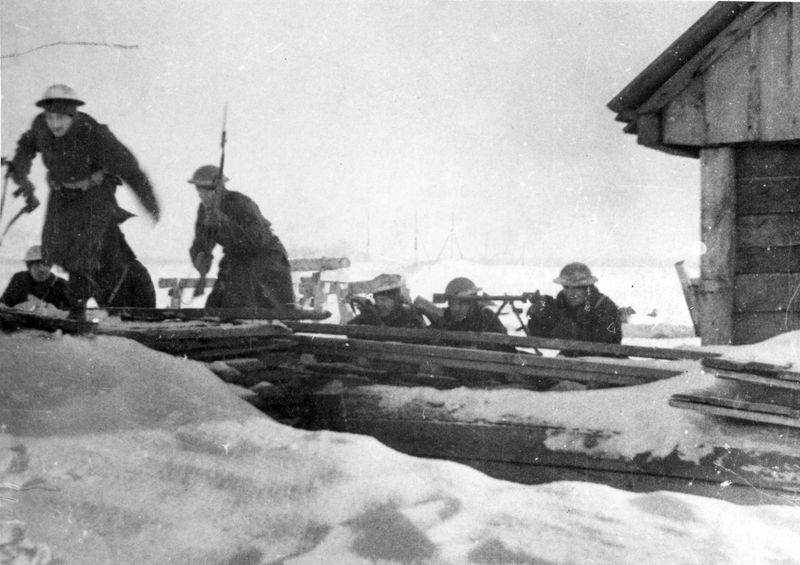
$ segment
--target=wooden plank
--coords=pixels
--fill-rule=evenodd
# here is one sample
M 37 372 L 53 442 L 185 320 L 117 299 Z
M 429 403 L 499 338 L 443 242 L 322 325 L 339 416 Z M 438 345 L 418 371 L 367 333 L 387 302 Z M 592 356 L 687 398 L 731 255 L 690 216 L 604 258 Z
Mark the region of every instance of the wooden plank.
M 800 391 L 800 382 L 797 378 L 791 379 L 784 379 L 753 374 L 719 370 L 715 372 L 715 375 L 720 378 L 751 384 L 764 386 L 770 388 L 784 389 L 791 391 Z
M 800 313 L 795 312 L 785 313 L 764 313 L 760 312 L 752 313 L 734 313 L 734 344 L 748 344 L 763 341 L 779 334 L 800 329 Z
M 730 344 L 733 334 L 733 307 L 735 210 L 734 153 L 730 147 L 701 149 L 701 235 L 707 250 L 701 257 L 701 277 L 698 297 L 698 321 L 702 344 Z
M 766 498 L 775 503 L 797 503 L 800 463 L 796 454 L 766 454 L 725 446 L 714 447 L 711 453 L 699 463 L 682 460 L 678 449 L 666 457 L 653 457 L 646 453 L 630 458 L 568 450 L 552 450 L 547 447 L 548 438 L 567 433 L 575 437 L 574 445 L 595 445 L 614 436 L 614 432 L 607 430 L 579 430 L 547 425 L 470 422 L 439 418 L 424 405 L 415 412 L 412 406 L 394 413 L 379 409 L 379 395 L 372 399 L 360 388 L 337 395 L 327 395 L 313 414 L 319 428 L 369 435 L 394 449 L 414 456 L 453 460 L 475 467 L 497 478 L 530 484 L 561 480 L 585 480 L 637 491 L 641 489 L 666 489 L 714 495 L 744 503 L 764 504 Z M 785 471 L 777 475 L 760 469 L 774 466 Z M 747 499 L 746 493 L 758 495 Z M 793 431 L 788 431 L 786 436 L 793 437 Z
M 747 36 L 751 27 L 773 8 L 769 3 L 754 3 L 735 19 L 720 33 L 713 39 L 702 47 L 696 54 L 665 81 L 636 111 L 643 113 L 658 111 L 675 98 L 690 84 L 693 78 L 708 73 L 709 69 L 715 68 L 722 57 L 728 57 L 731 49 L 736 47 L 739 42 Z M 739 77 L 739 72 L 733 76 Z
M 795 213 L 787 214 L 745 215 L 736 217 L 736 247 L 756 247 L 789 246 L 796 244 L 800 241 L 800 214 Z
M 720 416 L 762 424 L 769 424 L 800 428 L 800 411 L 774 405 L 748 402 L 731 399 L 707 396 L 681 395 L 674 395 L 669 399 L 669 404 L 674 407 L 691 409 L 699 412 L 716 416 Z
M 524 348 L 535 348 L 557 350 L 585 351 L 590 354 L 625 356 L 674 360 L 681 359 L 700 359 L 717 356 L 720 354 L 699 350 L 688 350 L 611 344 L 510 335 L 502 334 L 436 330 L 432 329 L 412 329 L 377 326 L 347 326 L 288 321 L 284 324 L 297 333 L 345 335 L 352 337 L 413 343 L 441 344 L 467 346 L 474 345 L 505 345 Z
M 300 345 L 300 350 L 313 353 L 325 353 L 352 356 L 360 356 L 418 364 L 428 363 L 458 367 L 497 372 L 513 373 L 519 370 L 520 374 L 529 374 L 535 369 L 536 376 L 544 376 L 541 372 L 545 369 L 559 375 L 573 376 L 577 374 L 606 375 L 616 378 L 623 377 L 640 382 L 646 382 L 673 377 L 684 371 L 673 369 L 667 369 L 611 362 L 589 361 L 571 358 L 543 357 L 532 355 L 437 346 L 372 341 L 366 340 L 342 339 L 297 335 L 296 339 Z
M 734 309 L 736 313 L 744 312 L 800 312 L 800 273 L 791 274 L 783 273 L 762 273 L 758 274 L 741 274 L 736 276 Z
M 322 320 L 331 316 L 330 312 L 324 311 L 320 312 L 302 309 L 274 308 L 251 308 L 247 307 L 237 308 L 141 308 L 116 307 L 104 309 L 112 315 L 119 315 L 123 321 L 149 321 L 154 322 L 168 320 L 179 320 L 186 321 L 202 319 L 217 319 L 222 321 L 243 320 Z
M 772 177 L 746 178 L 736 179 L 736 211 L 738 215 L 783 213 L 800 212 L 800 176 L 776 176 Z
M 739 247 L 736 251 L 736 274 L 759 273 L 800 273 L 800 242 L 796 245 L 792 246 L 750 247 Z
M 707 125 L 704 118 L 703 83 L 701 77 L 691 81 L 689 85 L 674 99 L 669 102 L 663 110 L 662 117 L 663 143 L 670 145 L 688 145 L 700 147 L 704 145 L 707 134 Z
M 759 70 L 759 92 L 761 116 L 761 131 L 758 140 L 767 141 L 797 139 L 800 135 L 800 130 L 794 128 L 800 115 L 800 108 L 791 106 L 791 87 L 793 81 L 791 73 L 791 6 L 787 3 L 778 3 L 774 10 L 765 15 L 754 28 L 757 33 L 757 63 Z
M 135 338 L 139 337 L 163 340 L 213 339 L 225 338 L 230 339 L 265 337 L 276 337 L 290 335 L 290 331 L 280 325 L 271 323 L 239 325 L 225 324 L 227 325 L 200 326 L 152 323 L 148 327 L 144 325 L 137 325 L 131 328 L 124 325 L 100 324 L 97 330 L 98 334 L 110 335 Z
M 0 328 L 7 331 L 23 328 L 38 329 L 50 332 L 60 331 L 64 333 L 71 333 L 78 334 L 91 333 L 95 331 L 97 327 L 97 323 L 89 320 L 77 320 L 58 318 L 36 314 L 32 312 L 8 308 L 0 307 Z
M 790 9 L 791 15 L 789 24 L 790 34 L 789 42 L 791 46 L 791 51 L 788 55 L 790 62 L 790 67 L 789 76 L 794 77 L 800 77 L 800 6 L 795 3 L 786 3 Z M 800 109 L 800 80 L 792 80 L 789 98 L 789 107 L 796 109 Z M 794 139 L 800 139 L 800 116 L 794 115 L 792 120 L 794 135 Z
M 800 145 L 792 144 L 784 144 L 782 145 L 750 145 L 737 148 L 736 153 L 736 179 L 769 179 L 779 177 L 800 177 Z
M 660 114 L 653 112 L 640 114 L 637 119 L 637 142 L 646 147 L 656 147 L 660 145 L 662 140 L 661 121 Z
M 181 290 L 188 288 L 196 288 L 201 279 L 199 278 L 194 278 L 188 277 L 186 278 L 160 278 L 158 282 L 159 288 L 177 288 Z M 204 278 L 205 284 L 204 288 L 213 286 L 216 281 L 216 278 Z
M 233 346 L 214 348 L 211 347 L 186 351 L 185 354 L 189 359 L 210 361 L 219 360 L 225 360 L 258 354 L 263 355 L 269 355 L 273 348 L 267 343 L 254 343 L 242 345 L 237 347 Z
M 751 67 L 749 41 L 743 40 L 735 44 L 706 71 L 703 76 L 704 84 L 706 121 L 708 134 L 705 145 L 728 144 L 738 142 L 752 141 L 754 137 L 748 127 L 748 101 L 752 80 L 751 75 L 758 70 Z
M 400 375 L 418 372 L 436 374 L 440 373 L 442 368 L 464 371 L 466 378 L 461 375 L 453 375 L 458 381 L 458 386 L 470 386 L 484 388 L 494 388 L 499 385 L 498 378 L 504 383 L 513 383 L 521 388 L 530 386 L 539 389 L 544 387 L 547 379 L 577 382 L 605 387 L 622 386 L 631 386 L 651 382 L 630 376 L 601 373 L 580 372 L 568 369 L 532 366 L 515 366 L 506 364 L 449 358 L 421 359 L 406 354 L 386 352 L 360 352 L 338 349 L 315 342 L 308 351 L 318 354 L 365 358 L 377 364 L 394 363 L 403 365 L 394 368 L 391 372 Z M 390 377 L 384 384 L 397 384 L 395 377 Z
M 789 371 L 791 364 L 786 366 L 759 362 L 733 360 L 722 357 L 705 359 L 701 362 L 704 367 L 714 369 L 747 373 L 754 374 L 776 378 L 800 379 L 800 372 Z
M 322 257 L 318 258 L 302 258 L 289 260 L 291 271 L 314 271 L 335 270 L 347 268 L 351 265 L 349 258 L 345 257 Z

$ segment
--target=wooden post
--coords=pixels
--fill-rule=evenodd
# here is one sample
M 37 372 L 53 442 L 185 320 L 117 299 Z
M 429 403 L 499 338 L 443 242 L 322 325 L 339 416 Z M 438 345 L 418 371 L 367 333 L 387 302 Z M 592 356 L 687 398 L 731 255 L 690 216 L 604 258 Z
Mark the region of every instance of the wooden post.
M 733 148 L 729 147 L 702 148 L 701 155 L 701 236 L 707 250 L 701 257 L 701 269 L 698 293 L 698 320 L 702 345 L 731 344 L 733 333 L 733 313 L 735 258 L 735 161 Z

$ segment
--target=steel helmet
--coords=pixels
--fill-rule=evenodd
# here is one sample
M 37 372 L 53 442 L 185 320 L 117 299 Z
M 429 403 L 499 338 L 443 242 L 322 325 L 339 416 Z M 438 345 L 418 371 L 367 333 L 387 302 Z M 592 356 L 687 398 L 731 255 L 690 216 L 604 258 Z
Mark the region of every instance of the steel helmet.
M 24 261 L 27 262 L 42 261 L 43 257 L 42 253 L 42 249 L 40 245 L 34 245 L 27 250 L 24 257 Z
M 583 263 L 578 262 L 574 262 L 566 265 L 561 271 L 559 275 L 554 282 L 563 286 L 588 286 L 592 285 L 598 281 L 592 274 L 588 266 Z
M 376 294 L 391 293 L 399 291 L 404 285 L 404 281 L 402 275 L 394 274 L 385 274 L 385 273 L 377 276 L 370 282 L 372 294 Z
M 84 101 L 80 99 L 72 88 L 63 84 L 56 84 L 47 88 L 42 97 L 36 104 L 36 106 L 43 107 L 56 102 L 60 102 L 75 106 L 79 106 L 84 105 Z
M 220 171 L 219 167 L 212 165 L 205 165 L 198 168 L 193 175 L 187 182 L 198 186 L 212 186 L 219 181 Z M 229 179 L 223 175 L 221 179 L 224 182 L 228 181 Z
M 457 277 L 449 282 L 446 287 L 444 294 L 448 297 L 473 296 L 477 294 L 480 290 L 473 281 L 465 277 Z

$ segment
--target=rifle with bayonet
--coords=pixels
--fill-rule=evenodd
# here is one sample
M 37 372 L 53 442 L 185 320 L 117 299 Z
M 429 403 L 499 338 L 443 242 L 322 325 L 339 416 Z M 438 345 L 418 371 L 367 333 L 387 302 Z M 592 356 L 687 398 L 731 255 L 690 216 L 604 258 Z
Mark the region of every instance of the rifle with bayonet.
M 18 211 L 16 215 L 8 222 L 5 229 L 0 236 L 0 245 L 5 236 L 13 225 L 23 214 L 32 212 L 40 205 L 39 201 L 33 193 L 33 186 L 27 179 L 25 184 L 19 187 L 13 192 L 13 196 L 17 197 L 24 194 L 26 202 L 24 207 Z M 8 181 L 13 173 L 13 162 L 3 157 L 1 165 L 6 167 L 6 172 L 4 175 L 2 194 L 0 197 L 0 219 L 5 207 L 5 202 L 7 193 Z
M 222 185 L 224 177 L 225 149 L 227 135 L 226 131 L 227 113 L 227 102 L 224 107 L 223 121 L 220 144 L 221 153 L 219 169 L 213 184 L 215 193 L 214 206 L 209 210 L 209 214 L 215 217 L 219 214 L 218 208 L 222 190 Z M 193 296 L 196 297 L 203 295 L 205 290 L 208 268 L 200 274 L 198 282 L 194 290 Z

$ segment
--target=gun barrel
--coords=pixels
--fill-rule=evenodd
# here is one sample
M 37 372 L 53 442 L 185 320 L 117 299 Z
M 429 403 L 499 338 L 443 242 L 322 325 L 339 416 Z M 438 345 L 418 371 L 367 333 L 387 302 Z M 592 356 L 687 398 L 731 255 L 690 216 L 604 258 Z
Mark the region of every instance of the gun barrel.
M 534 292 L 525 292 L 519 295 L 512 295 L 508 294 L 498 295 L 485 295 L 455 296 L 449 296 L 443 293 L 433 293 L 433 303 L 443 303 L 453 299 L 473 302 L 492 301 L 506 301 L 510 302 L 517 301 L 528 301 L 530 298 L 538 295 L 538 291 Z

